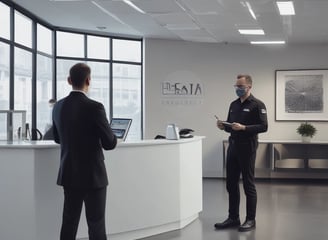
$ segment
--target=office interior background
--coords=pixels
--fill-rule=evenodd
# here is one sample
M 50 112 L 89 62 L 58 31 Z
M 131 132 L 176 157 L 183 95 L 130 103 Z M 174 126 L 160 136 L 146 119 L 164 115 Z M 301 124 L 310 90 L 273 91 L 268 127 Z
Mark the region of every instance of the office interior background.
M 324 18 L 323 14 L 328 7 L 326 1 L 295 1 L 296 9 L 300 10 L 303 21 L 297 19 L 297 11 L 295 16 L 279 16 L 274 6 L 275 1 L 248 1 L 257 11 L 258 20 L 254 20 L 246 9 L 246 2 L 232 1 L 209 1 L 204 2 L 203 9 L 194 1 L 167 1 L 168 6 L 158 1 L 148 1 L 153 3 L 146 6 L 146 1 L 132 1 L 141 6 L 152 8 L 165 6 L 169 9 L 173 5 L 193 17 L 198 17 L 194 23 L 199 23 L 202 15 L 218 20 L 230 12 L 224 13 L 224 7 L 243 13 L 237 21 L 245 21 L 245 26 L 274 26 L 267 23 L 270 19 L 277 22 L 277 29 L 263 29 L 269 33 L 265 36 L 287 41 L 281 45 L 252 45 L 248 42 L 257 36 L 239 36 L 237 24 L 231 27 L 236 33 L 232 34 L 232 29 L 221 29 L 220 34 L 209 34 L 208 28 L 200 28 L 202 33 L 194 36 L 184 37 L 182 32 L 189 31 L 178 26 L 167 26 L 166 31 L 170 33 L 170 37 L 148 33 L 144 36 L 134 29 L 127 33 L 119 29 L 117 24 L 112 24 L 113 28 L 102 31 L 85 23 L 95 21 L 96 15 L 88 15 L 77 17 L 71 17 L 66 26 L 59 26 L 42 17 L 40 13 L 45 12 L 44 5 L 40 3 L 39 11 L 33 12 L 25 1 L 0 1 L 0 109 L 27 110 L 27 120 L 33 128 L 42 130 L 50 120 L 48 102 L 50 98 L 60 99 L 69 93 L 70 88 L 66 81 L 69 68 L 76 61 L 86 61 L 92 67 L 93 79 L 89 96 L 104 103 L 109 118 L 114 117 L 126 117 L 133 118 L 133 123 L 127 140 L 152 139 L 159 134 L 164 136 L 167 124 L 174 123 L 181 128 L 190 128 L 195 130 L 194 134 L 206 136 L 203 142 L 203 177 L 223 177 L 223 140 L 227 139 L 227 134 L 217 130 L 214 114 L 225 120 L 230 102 L 236 98 L 233 87 L 237 74 L 248 73 L 253 77 L 253 94 L 265 102 L 268 111 L 269 131 L 260 135 L 260 140 L 300 140 L 296 130 L 301 121 L 276 121 L 275 116 L 276 107 L 275 70 L 327 69 L 327 53 L 328 31 L 322 24 Z M 46 10 L 49 16 L 54 18 L 58 7 L 67 7 L 68 12 L 81 7 L 97 6 L 99 15 L 112 9 L 99 9 L 107 4 L 126 4 L 120 1 L 70 1 L 45 1 L 55 7 Z M 326 121 L 312 121 L 318 131 L 312 140 L 325 141 L 328 130 Z M 161 25 L 161 13 L 152 13 L 152 17 Z M 308 16 L 318 15 L 318 27 Z M 85 25 L 85 30 L 74 26 L 74 21 Z M 88 8 L 82 13 L 95 13 L 95 9 Z M 1 129 L 4 125 L 5 118 L 0 115 Z M 149 32 L 155 28 L 153 23 L 149 23 Z M 221 6 L 222 10 L 215 15 L 214 11 Z M 122 13 L 128 14 L 136 10 L 126 10 Z M 314 33 L 315 26 L 321 34 Z M 113 15 L 108 22 L 113 23 Z M 300 28 L 301 23 L 304 27 L 304 31 Z M 296 38 L 298 33 L 302 38 Z M 125 28 L 132 28 L 126 24 Z

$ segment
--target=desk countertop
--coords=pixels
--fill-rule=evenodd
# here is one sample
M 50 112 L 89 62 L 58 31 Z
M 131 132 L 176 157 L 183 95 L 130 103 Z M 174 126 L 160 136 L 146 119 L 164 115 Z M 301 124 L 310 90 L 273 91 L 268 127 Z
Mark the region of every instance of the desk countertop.
M 136 141 L 119 142 L 117 146 L 118 147 L 127 147 L 140 146 L 157 145 L 178 144 L 186 143 L 190 142 L 197 141 L 204 138 L 206 138 L 202 136 L 196 136 L 192 138 L 187 138 L 176 140 L 172 140 L 160 139 L 156 140 L 152 139 L 148 139 Z M 56 148 L 60 146 L 53 141 L 51 140 L 43 140 L 41 141 L 0 141 L 0 149 L 8 148 L 19 149 L 25 149 L 32 148 L 30 149 L 39 148 Z

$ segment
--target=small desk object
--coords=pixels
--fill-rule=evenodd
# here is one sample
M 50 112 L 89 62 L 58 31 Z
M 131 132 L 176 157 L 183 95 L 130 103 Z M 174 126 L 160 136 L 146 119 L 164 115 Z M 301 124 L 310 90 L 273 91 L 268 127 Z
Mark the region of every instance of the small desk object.
M 124 141 L 125 141 L 126 138 L 128 134 L 128 132 L 132 122 L 132 119 L 124 118 L 112 118 L 110 125 L 111 127 L 113 132 L 119 140 Z

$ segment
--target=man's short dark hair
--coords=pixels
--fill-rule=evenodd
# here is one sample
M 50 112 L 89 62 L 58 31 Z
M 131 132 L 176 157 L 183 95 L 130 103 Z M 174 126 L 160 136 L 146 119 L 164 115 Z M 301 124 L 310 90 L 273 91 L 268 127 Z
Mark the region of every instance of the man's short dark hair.
M 70 74 L 70 76 L 71 82 L 73 87 L 80 88 L 82 88 L 83 87 L 86 80 L 90 75 L 91 74 L 91 70 L 90 68 L 87 64 L 83 63 L 78 63 L 71 67 L 69 74 Z
M 252 85 L 252 79 L 250 75 L 244 74 L 240 74 L 236 77 L 238 78 L 236 79 L 245 78 L 247 84 Z

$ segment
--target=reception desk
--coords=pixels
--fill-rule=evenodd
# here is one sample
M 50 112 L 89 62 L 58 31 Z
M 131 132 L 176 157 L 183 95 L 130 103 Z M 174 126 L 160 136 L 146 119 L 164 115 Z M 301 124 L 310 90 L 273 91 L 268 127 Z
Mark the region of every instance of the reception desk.
M 202 136 L 188 139 L 176 140 L 146 140 L 135 142 L 119 143 L 116 149 L 112 151 L 104 151 L 106 165 L 109 177 L 109 184 L 106 211 L 106 225 L 110 240 L 131 240 L 182 228 L 197 218 L 202 209 Z M 44 240 L 58 240 L 60 230 L 63 201 L 63 189 L 55 184 L 59 165 L 59 146 L 51 141 L 33 141 L 31 142 L 16 142 L 12 143 L 0 142 L 1 157 L 0 162 L 0 231 L 1 239 L 19 240 L 23 239 Z M 78 234 L 78 238 L 87 239 L 87 227 L 84 213 L 82 213 Z

